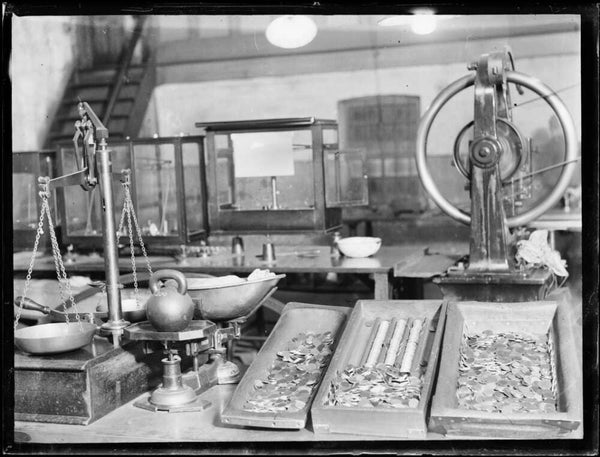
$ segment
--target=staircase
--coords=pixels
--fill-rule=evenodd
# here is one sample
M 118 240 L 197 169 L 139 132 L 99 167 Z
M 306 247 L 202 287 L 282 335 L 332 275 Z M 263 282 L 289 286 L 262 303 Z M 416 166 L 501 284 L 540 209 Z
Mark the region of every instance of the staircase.
M 80 118 L 77 107 L 79 101 L 87 102 L 109 130 L 109 138 L 117 140 L 137 136 L 140 129 L 147 106 L 156 83 L 156 71 L 152 56 L 144 59 L 142 64 L 132 65 L 132 58 L 143 28 L 144 16 L 137 23 L 130 40 L 123 52 L 119 62 L 114 65 L 103 65 L 91 69 L 75 70 L 70 79 L 46 139 L 45 148 L 53 148 L 56 143 L 72 140 L 75 131 L 74 124 Z

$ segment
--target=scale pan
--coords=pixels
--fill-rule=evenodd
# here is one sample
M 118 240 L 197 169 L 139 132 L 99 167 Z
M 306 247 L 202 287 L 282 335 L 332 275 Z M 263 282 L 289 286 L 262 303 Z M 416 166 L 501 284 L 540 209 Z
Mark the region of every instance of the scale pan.
M 22 351 L 32 354 L 55 354 L 72 351 L 83 347 L 89 344 L 92 340 L 97 329 L 96 325 L 85 322 L 81 322 L 81 326 L 76 322 L 70 323 L 54 323 L 38 325 L 19 329 L 15 331 L 14 338 L 15 345 Z
M 195 278 L 188 278 L 188 292 L 196 306 L 194 319 L 205 319 L 213 321 L 222 321 L 231 320 L 249 315 L 261 304 L 264 299 L 276 289 L 277 283 L 286 275 L 281 274 L 253 280 L 245 280 L 240 283 L 219 285 L 205 288 L 202 281 Z

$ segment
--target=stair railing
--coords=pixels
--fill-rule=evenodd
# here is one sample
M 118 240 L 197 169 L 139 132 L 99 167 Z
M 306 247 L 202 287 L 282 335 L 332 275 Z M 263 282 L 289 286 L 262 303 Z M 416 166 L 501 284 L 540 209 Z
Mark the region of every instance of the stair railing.
M 136 24 L 126 49 L 120 60 L 119 68 L 109 93 L 109 100 L 103 116 L 102 123 L 107 126 L 117 100 L 127 72 L 132 60 L 136 46 L 142 34 L 144 24 L 146 20 L 146 16 L 138 16 L 136 19 Z

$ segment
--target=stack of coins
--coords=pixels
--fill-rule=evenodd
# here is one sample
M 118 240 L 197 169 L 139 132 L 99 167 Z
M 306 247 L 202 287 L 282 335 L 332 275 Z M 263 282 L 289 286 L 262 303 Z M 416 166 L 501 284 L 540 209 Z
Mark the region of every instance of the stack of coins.
M 460 349 L 459 373 L 456 393 L 459 408 L 491 412 L 514 413 L 546 413 L 557 411 L 552 346 L 548 344 L 548 337 L 544 335 L 532 335 L 514 332 L 494 332 L 490 329 L 482 332 L 466 335 Z
M 299 334 L 291 340 L 286 349 L 277 353 L 277 359 L 272 363 L 266 379 L 255 381 L 253 391 L 246 400 L 243 408 L 249 411 L 258 412 L 299 411 L 305 407 L 319 382 L 323 371 L 328 362 L 332 352 L 333 337 L 331 332 L 319 333 L 308 332 Z
M 354 407 L 403 408 L 415 408 L 419 405 L 422 382 L 421 376 L 413 376 L 408 373 L 403 372 L 397 367 L 383 364 L 379 364 L 374 367 L 364 366 L 356 367 L 349 365 L 341 372 L 336 372 L 336 377 L 332 380 L 325 404 L 331 406 Z

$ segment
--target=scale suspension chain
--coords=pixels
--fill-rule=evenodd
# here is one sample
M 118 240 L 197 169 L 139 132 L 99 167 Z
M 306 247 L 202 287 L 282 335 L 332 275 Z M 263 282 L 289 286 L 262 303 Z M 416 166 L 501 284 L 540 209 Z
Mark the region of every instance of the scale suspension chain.
M 132 271 L 134 287 L 134 295 L 137 305 L 139 305 L 139 297 L 137 275 L 134 246 L 133 225 L 135 225 L 136 232 L 142 253 L 145 259 L 148 272 L 151 276 L 153 272 L 149 261 L 133 205 L 130 191 L 129 170 L 124 170 L 123 174 L 124 178 L 122 184 L 124 191 L 124 203 L 117 233 L 117 239 L 122 235 L 125 222 L 125 217 L 127 217 L 127 232 L 129 237 Z
M 63 286 L 66 289 L 71 306 L 75 312 L 75 316 L 81 330 L 83 331 L 79 314 L 69 281 L 67 277 L 64 265 L 58 244 L 52 219 L 50 208 L 48 201 L 50 194 L 48 186 L 49 178 L 42 177 L 38 179 L 41 190 L 39 194 L 42 200 L 42 205 L 31 258 L 28 269 L 24 288 L 15 319 L 14 326 L 15 331 L 21 316 L 25 298 L 30 285 L 31 277 L 39 245 L 40 238 L 43 233 L 44 215 L 46 215 L 48 220 L 48 225 L 52 248 L 52 252 L 56 270 L 61 303 L 66 309 Z M 69 323 L 68 313 L 65 313 L 65 321 Z

